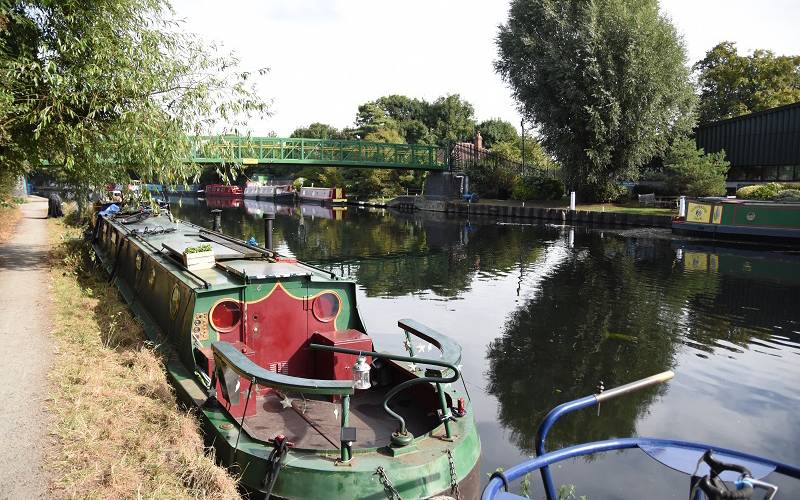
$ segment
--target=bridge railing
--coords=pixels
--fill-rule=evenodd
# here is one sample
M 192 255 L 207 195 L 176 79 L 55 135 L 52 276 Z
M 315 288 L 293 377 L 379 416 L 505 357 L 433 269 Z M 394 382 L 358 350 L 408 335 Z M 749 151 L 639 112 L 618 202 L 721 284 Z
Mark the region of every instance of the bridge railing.
M 220 163 L 265 164 L 272 163 L 295 164 L 319 164 L 393 168 L 403 168 L 425 170 L 445 170 L 449 167 L 435 145 L 418 145 L 381 143 L 361 141 L 289 138 L 229 136 L 190 136 L 190 161 L 197 163 Z

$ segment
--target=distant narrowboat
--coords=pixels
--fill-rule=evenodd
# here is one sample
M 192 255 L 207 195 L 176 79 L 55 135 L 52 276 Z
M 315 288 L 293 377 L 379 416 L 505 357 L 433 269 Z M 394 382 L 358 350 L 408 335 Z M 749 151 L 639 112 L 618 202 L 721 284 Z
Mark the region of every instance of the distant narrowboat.
M 322 204 L 339 204 L 347 202 L 342 188 L 329 188 L 307 187 L 301 187 L 299 194 L 299 200 L 306 202 L 314 202 Z
M 407 354 L 377 353 L 359 314 L 355 282 L 217 232 L 143 210 L 109 216 L 98 215 L 93 231 L 95 251 L 154 343 L 162 348 L 168 373 L 180 399 L 197 410 L 207 439 L 214 448 L 217 459 L 236 473 L 244 487 L 272 498 L 298 499 L 421 498 L 442 495 L 458 498 L 476 498 L 480 488 L 479 465 L 480 445 L 469 399 L 460 389 L 461 347 L 450 339 L 412 320 L 398 321 Z
M 293 186 L 291 184 L 269 185 L 261 185 L 255 184 L 246 186 L 244 192 L 244 197 L 250 199 L 273 201 L 277 201 L 289 203 L 294 201 L 295 193 Z
M 243 191 L 240 186 L 232 185 L 212 184 L 206 186 L 204 192 L 206 197 L 235 198 L 243 198 Z
M 702 198 L 686 201 L 685 216 L 676 218 L 672 225 L 673 233 L 709 237 L 715 239 L 736 239 L 753 240 L 776 243 L 800 244 L 800 203 L 760 201 L 717 198 Z

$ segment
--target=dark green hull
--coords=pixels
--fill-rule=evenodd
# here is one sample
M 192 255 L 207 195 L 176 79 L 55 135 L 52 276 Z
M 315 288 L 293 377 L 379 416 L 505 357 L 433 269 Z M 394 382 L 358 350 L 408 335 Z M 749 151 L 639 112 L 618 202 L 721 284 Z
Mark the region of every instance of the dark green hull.
M 169 375 L 181 402 L 197 410 L 207 441 L 213 445 L 217 460 L 238 475 L 243 486 L 252 491 L 263 491 L 272 441 L 262 435 L 252 435 L 240 426 L 240 421 L 216 397 L 198 357 L 223 338 L 223 333 L 215 331 L 213 322 L 198 333 L 198 317 L 209 317 L 209 309 L 225 297 L 247 297 L 245 304 L 254 304 L 267 299 L 278 287 L 310 309 L 308 298 L 331 289 L 339 295 L 341 312 L 334 321 L 337 329 L 364 329 L 355 302 L 354 283 L 333 278 L 311 268 L 302 276 L 238 276 L 234 269 L 223 270 L 219 262 L 214 269 L 189 272 L 163 250 L 171 235 L 155 235 L 133 234 L 130 229 L 138 228 L 103 219 L 95 228 L 95 250 L 153 342 L 162 346 Z M 480 485 L 479 469 L 480 443 L 468 399 L 465 415 L 450 422 L 451 438 L 445 438 L 445 426 L 441 423 L 416 436 L 411 445 L 398 449 L 389 447 L 389 441 L 368 447 L 355 447 L 352 460 L 343 464 L 339 461 L 341 450 L 334 445 L 325 449 L 296 447 L 289 450 L 272 491 L 275 498 L 330 498 L 335 499 L 386 498 L 386 491 L 376 472 L 382 467 L 387 478 L 403 498 L 424 498 L 440 494 L 453 495 L 452 485 L 458 483 L 462 499 L 478 497 Z M 443 388 L 445 399 L 454 405 L 464 395 L 454 385 Z M 203 229 L 181 222 L 176 233 L 194 235 Z M 394 368 L 409 371 L 405 378 L 422 377 L 400 365 Z M 149 227 L 172 227 L 160 220 Z
M 701 199 L 688 201 L 686 217 L 675 220 L 672 225 L 673 232 L 684 235 L 699 236 L 714 239 L 743 240 L 795 245 L 800 244 L 800 203 L 787 203 L 759 202 L 735 200 Z

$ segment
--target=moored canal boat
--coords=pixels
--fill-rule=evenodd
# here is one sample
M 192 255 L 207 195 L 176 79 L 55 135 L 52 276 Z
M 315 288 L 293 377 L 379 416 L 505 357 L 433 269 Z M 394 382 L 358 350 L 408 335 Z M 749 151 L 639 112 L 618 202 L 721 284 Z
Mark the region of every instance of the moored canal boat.
M 232 198 L 243 198 L 243 191 L 240 186 L 232 185 L 212 184 L 206 186 L 204 192 L 205 197 Z
M 685 215 L 674 220 L 672 226 L 673 232 L 678 234 L 709 237 L 713 239 L 736 239 L 780 243 L 800 244 L 800 202 L 780 202 L 745 200 L 718 198 L 701 198 L 687 201 Z
M 299 199 L 304 202 L 311 202 L 323 204 L 341 204 L 347 202 L 342 188 L 305 187 L 301 187 L 299 193 Z
M 277 201 L 288 203 L 294 202 L 295 192 L 293 186 L 290 184 L 286 184 L 264 185 L 253 184 L 245 187 L 244 194 L 245 198 L 262 200 Z
M 358 312 L 355 283 L 314 267 L 217 232 L 144 210 L 132 213 L 98 217 L 92 234 L 97 255 L 155 343 L 164 346 L 167 370 L 180 399 L 196 409 L 218 460 L 240 475 L 241 485 L 276 498 L 384 498 L 389 494 L 407 498 L 426 498 L 437 494 L 472 499 L 478 494 L 480 445 L 469 401 L 457 387 L 462 349 L 454 341 L 410 319 L 397 322 L 405 336 L 406 355 L 377 353 Z M 414 339 L 419 345 L 430 344 L 441 350 L 441 357 L 423 359 L 414 347 Z M 188 270 L 189 254 L 202 254 L 192 261 L 211 264 Z

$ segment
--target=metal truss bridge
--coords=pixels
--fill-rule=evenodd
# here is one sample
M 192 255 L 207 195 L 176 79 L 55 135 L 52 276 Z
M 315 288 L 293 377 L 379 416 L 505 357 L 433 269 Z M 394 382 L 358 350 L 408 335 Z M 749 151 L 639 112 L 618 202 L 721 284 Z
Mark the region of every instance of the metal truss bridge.
M 359 167 L 368 168 L 390 168 L 432 171 L 445 171 L 449 169 L 448 155 L 445 150 L 433 145 L 379 143 L 362 141 L 291 138 L 229 136 L 190 136 L 190 157 L 184 161 L 194 163 L 237 163 L 245 165 L 282 164 Z

